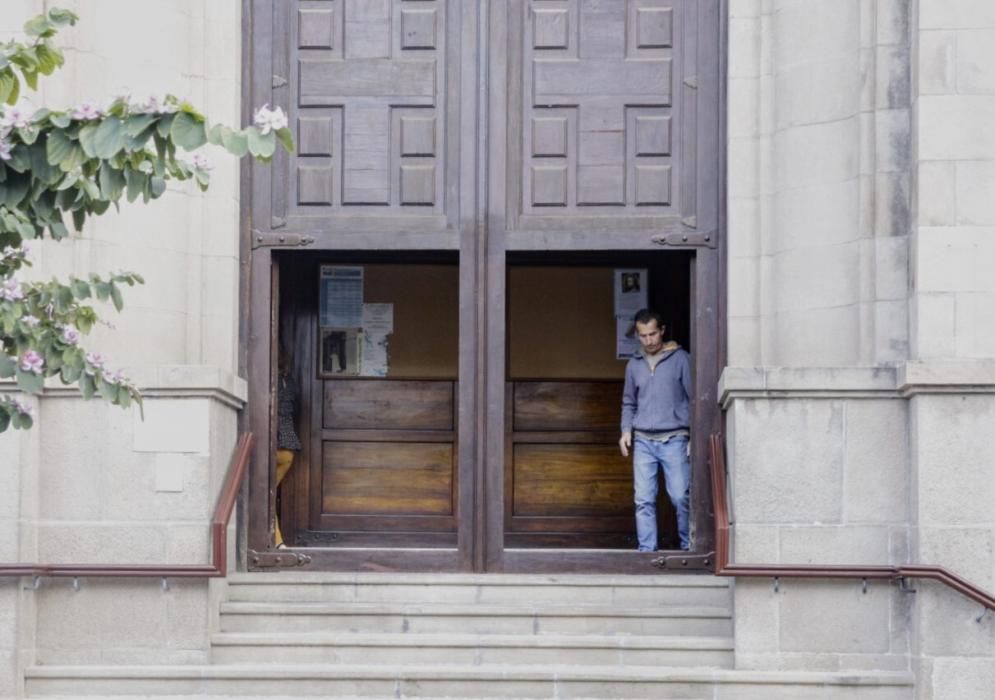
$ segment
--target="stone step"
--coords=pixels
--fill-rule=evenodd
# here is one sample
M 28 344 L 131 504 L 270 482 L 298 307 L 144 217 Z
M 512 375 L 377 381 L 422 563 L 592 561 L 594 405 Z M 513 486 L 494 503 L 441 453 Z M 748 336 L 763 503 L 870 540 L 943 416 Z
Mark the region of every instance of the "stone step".
M 652 607 L 643 609 L 590 605 L 469 605 L 373 603 L 273 603 L 227 602 L 221 605 L 220 631 L 272 633 L 305 632 L 342 632 L 438 634 L 458 632 L 466 634 L 589 634 L 606 635 L 615 634 L 668 636 L 732 637 L 732 623 L 730 609 L 717 607 Z
M 223 633 L 212 636 L 211 662 L 223 664 L 245 663 L 310 664 L 384 664 L 399 665 L 464 664 L 469 666 L 495 664 L 528 665 L 552 665 L 567 662 L 573 665 L 603 665 L 731 668 L 733 663 L 733 643 L 731 638 L 673 637 L 655 637 L 624 635 L 563 636 L 559 635 L 372 634 L 275 634 Z
M 280 572 L 272 574 L 241 574 L 230 576 L 228 598 L 232 601 L 265 602 L 423 602 L 517 604 L 521 602 L 618 605 L 630 607 L 687 605 L 720 607 L 729 605 L 731 593 L 728 580 L 708 575 L 652 575 L 644 576 L 472 574 L 409 574 Z
M 60 696 L 77 698 L 112 697 L 203 697 L 218 696 L 264 697 L 294 697 L 489 698 L 627 698 L 739 700 L 908 700 L 912 692 L 912 675 L 907 673 L 756 672 L 712 669 L 628 668 L 589 666 L 422 666 L 404 667 L 362 666 L 288 666 L 274 665 L 161 666 L 111 667 L 34 666 L 26 669 L 26 693 L 29 698 Z

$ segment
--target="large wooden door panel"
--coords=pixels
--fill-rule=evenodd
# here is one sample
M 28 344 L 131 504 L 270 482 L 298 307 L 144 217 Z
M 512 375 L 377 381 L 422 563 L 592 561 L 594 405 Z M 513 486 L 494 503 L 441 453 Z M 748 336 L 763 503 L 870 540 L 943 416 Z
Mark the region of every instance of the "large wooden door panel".
M 330 429 L 400 430 L 437 430 L 450 432 L 454 430 L 453 395 L 453 382 L 372 381 L 368 380 L 338 380 L 325 382 L 324 399 L 324 426 Z
M 322 513 L 361 515 L 426 515 L 453 516 L 453 444 L 434 443 L 326 442 L 323 451 Z
M 620 456 L 617 447 L 602 445 L 540 444 L 517 444 L 514 449 L 513 519 L 523 516 L 561 517 L 570 516 L 595 518 L 620 517 L 628 524 L 632 516 L 632 474 L 627 461 Z M 604 529 L 605 522 L 591 523 L 595 529 Z

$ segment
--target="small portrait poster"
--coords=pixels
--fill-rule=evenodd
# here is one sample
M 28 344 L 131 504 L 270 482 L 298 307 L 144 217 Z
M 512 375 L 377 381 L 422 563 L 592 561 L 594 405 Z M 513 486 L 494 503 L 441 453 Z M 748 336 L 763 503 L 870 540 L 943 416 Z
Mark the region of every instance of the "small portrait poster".
M 614 311 L 616 318 L 626 318 L 630 321 L 636 312 L 647 307 L 648 303 L 648 269 L 614 269 Z
M 359 376 L 361 332 L 354 328 L 345 329 L 327 328 L 322 328 L 320 332 L 320 358 L 319 373 L 322 377 L 345 376 Z

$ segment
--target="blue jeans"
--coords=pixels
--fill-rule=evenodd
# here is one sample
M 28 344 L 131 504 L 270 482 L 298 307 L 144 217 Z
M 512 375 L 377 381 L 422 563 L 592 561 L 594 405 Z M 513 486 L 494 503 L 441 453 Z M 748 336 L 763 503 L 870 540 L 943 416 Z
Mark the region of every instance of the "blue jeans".
M 681 549 L 689 549 L 689 504 L 690 466 L 687 452 L 688 437 L 673 437 L 665 443 L 633 436 L 633 458 L 636 525 L 639 551 L 655 551 L 658 546 L 656 507 L 659 471 L 662 466 L 668 495 L 677 513 L 678 531 Z

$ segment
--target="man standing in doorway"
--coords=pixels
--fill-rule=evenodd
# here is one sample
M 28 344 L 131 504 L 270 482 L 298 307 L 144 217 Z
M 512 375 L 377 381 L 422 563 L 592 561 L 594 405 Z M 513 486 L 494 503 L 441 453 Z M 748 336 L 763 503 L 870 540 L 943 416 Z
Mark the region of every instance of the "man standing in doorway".
M 656 507 L 659 472 L 662 466 L 668 495 L 676 510 L 681 550 L 689 550 L 689 503 L 690 469 L 688 453 L 689 437 L 689 407 L 691 391 L 689 354 L 674 341 L 664 342 L 665 325 L 660 314 L 647 308 L 635 313 L 634 328 L 641 346 L 627 364 L 622 405 L 620 448 L 623 456 L 628 457 L 631 447 L 633 456 L 636 525 L 639 551 L 655 551 L 658 546 Z

